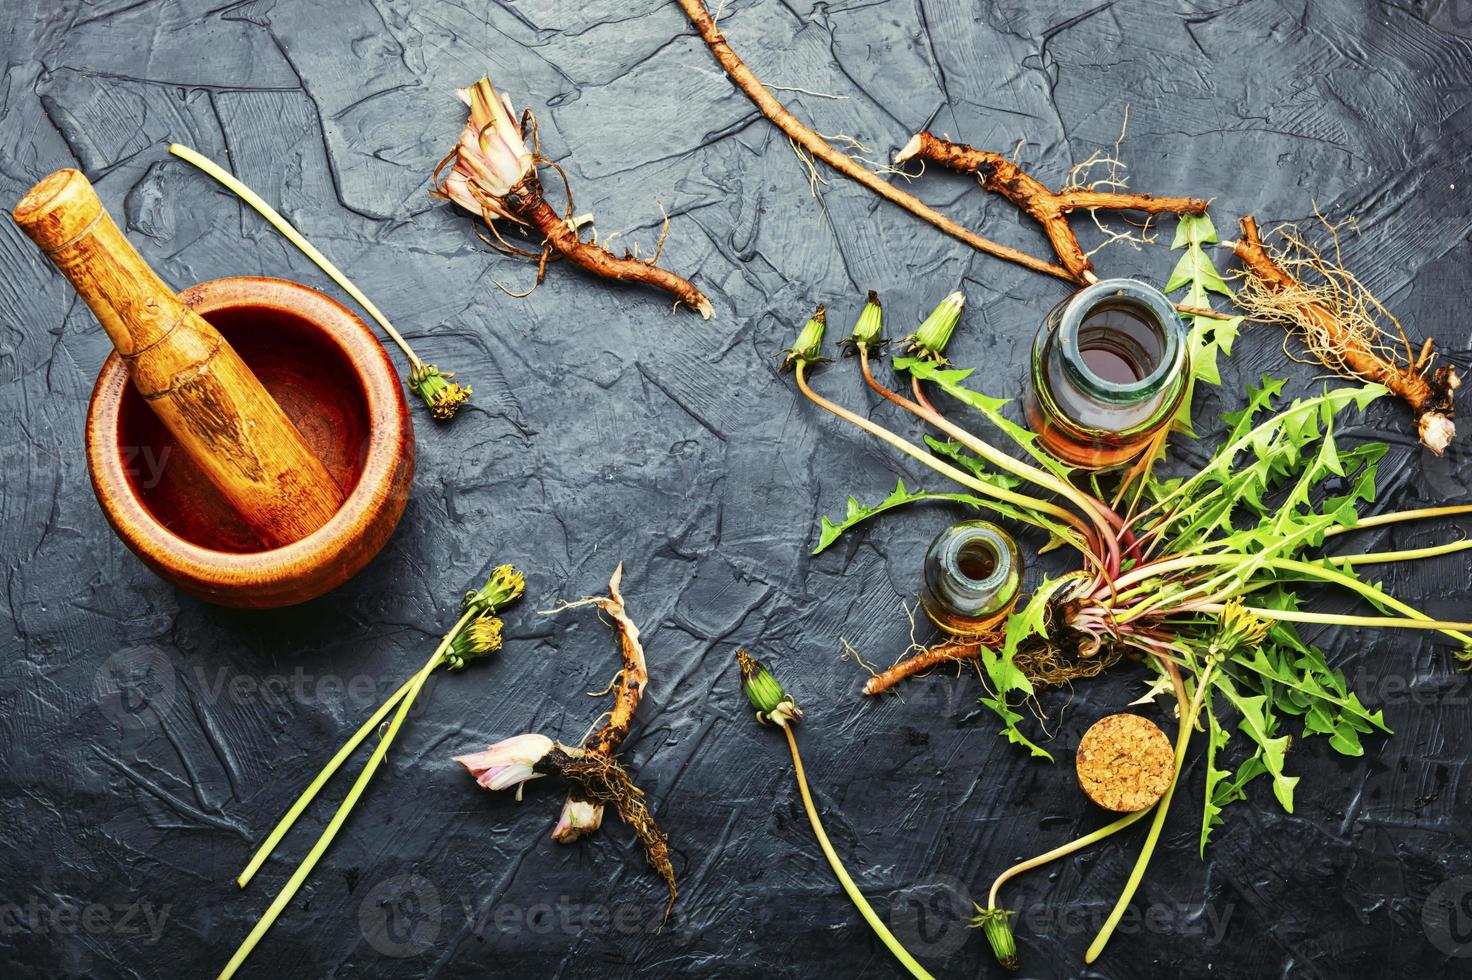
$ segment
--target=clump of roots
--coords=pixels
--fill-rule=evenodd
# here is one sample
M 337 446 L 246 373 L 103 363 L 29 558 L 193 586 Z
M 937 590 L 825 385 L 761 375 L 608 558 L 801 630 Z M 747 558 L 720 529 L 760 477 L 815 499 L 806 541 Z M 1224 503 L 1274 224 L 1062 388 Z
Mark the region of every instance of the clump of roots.
M 1455 434 L 1453 396 L 1461 381 L 1450 364 L 1431 371 L 1433 340 L 1428 337 L 1417 352 L 1394 315 L 1342 263 L 1339 228 L 1319 215 L 1329 243 L 1321 248 L 1310 243 L 1292 223 L 1278 227 L 1271 245 L 1260 238 L 1254 218 L 1241 219 L 1242 238 L 1234 248 L 1244 267 L 1235 303 L 1254 319 L 1283 324 L 1291 335 L 1298 337 L 1315 360 L 1341 377 L 1382 384 L 1408 404 L 1416 417 L 1419 440 L 1439 456 Z
M 1081 637 L 1070 654 L 1066 653 L 1063 645 L 1037 640 L 1025 642 L 1014 656 L 1014 663 L 1036 689 L 1065 686 L 1077 681 L 1096 677 L 1120 661 L 1124 652 L 1121 646 Z M 944 664 L 975 662 L 987 651 L 1000 650 L 1005 641 L 1004 628 L 999 626 L 980 634 L 968 636 L 947 636 L 944 640 L 927 646 L 914 640 L 915 619 L 911 613 L 912 642 L 901 659 L 888 669 L 873 674 L 863 687 L 863 694 L 872 696 L 886 692 L 907 678 L 922 674 Z
M 648 861 L 669 887 L 669 897 L 665 912 L 666 921 L 677 895 L 676 879 L 670 857 L 667 835 L 659 829 L 645 802 L 643 791 L 635 784 L 627 771 L 615 757 L 601 752 L 585 752 L 575 756 L 561 751 L 554 751 L 546 761 L 548 766 L 576 785 L 580 795 L 590 802 L 612 806 L 643 844 Z

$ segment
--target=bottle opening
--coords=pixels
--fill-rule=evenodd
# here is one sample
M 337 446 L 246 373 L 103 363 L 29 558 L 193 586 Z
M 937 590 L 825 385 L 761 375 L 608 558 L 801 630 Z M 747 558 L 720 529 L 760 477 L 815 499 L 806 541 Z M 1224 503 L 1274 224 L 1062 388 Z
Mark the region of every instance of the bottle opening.
M 1132 404 L 1155 395 L 1169 379 L 1184 350 L 1184 329 L 1167 299 L 1152 288 L 1126 279 L 1098 283 L 1076 295 L 1058 330 L 1057 340 L 1064 370 L 1087 396 L 1112 404 Z
M 1135 309 L 1119 303 L 1105 303 L 1091 310 L 1084 317 L 1079 329 L 1079 352 L 1087 371 L 1106 385 L 1131 385 L 1148 378 L 1159 367 L 1164 344 L 1158 325 L 1152 318 L 1147 318 Z
M 965 542 L 959 550 L 957 556 L 957 569 L 961 575 L 979 585 L 986 582 L 996 571 L 999 557 L 995 547 L 989 540 L 973 539 Z

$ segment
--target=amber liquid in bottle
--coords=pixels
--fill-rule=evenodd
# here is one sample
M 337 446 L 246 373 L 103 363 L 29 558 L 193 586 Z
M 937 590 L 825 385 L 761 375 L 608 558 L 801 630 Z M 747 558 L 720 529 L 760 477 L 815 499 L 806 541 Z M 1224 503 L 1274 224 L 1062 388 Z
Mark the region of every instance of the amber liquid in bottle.
M 1092 471 L 1128 464 L 1168 425 L 1184 393 L 1189 364 L 1186 354 L 1184 328 L 1168 300 L 1151 287 L 1128 280 L 1110 280 L 1093 285 L 1056 307 L 1046 320 L 1034 346 L 1032 384 L 1025 405 L 1028 422 L 1047 451 L 1064 462 Z
M 1020 593 L 1022 562 L 1013 539 L 997 525 L 984 521 L 968 521 L 947 528 L 933 541 L 926 554 L 921 595 L 922 605 L 930 619 L 945 632 L 961 638 L 983 633 L 996 625 L 1011 612 Z

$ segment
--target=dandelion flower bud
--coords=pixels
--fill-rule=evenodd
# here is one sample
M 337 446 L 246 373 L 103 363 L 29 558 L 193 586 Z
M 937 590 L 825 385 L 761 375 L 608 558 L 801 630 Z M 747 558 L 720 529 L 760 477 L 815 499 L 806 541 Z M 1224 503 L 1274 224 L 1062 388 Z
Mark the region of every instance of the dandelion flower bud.
M 877 293 L 870 289 L 866 304 L 860 314 L 851 335 L 843 343 L 850 353 L 872 354 L 885 344 L 882 335 L 882 307 Z
M 754 709 L 759 722 L 783 727 L 800 722 L 803 716 L 802 712 L 776 679 L 763 665 L 744 650 L 738 650 L 736 655 L 742 678 L 743 691 Z
M 799 364 L 814 364 L 826 360 L 820 353 L 826 325 L 826 308 L 820 304 L 813 315 L 805 324 L 792 348 L 785 351 L 786 356 L 780 368 L 784 371 L 792 369 Z
M 510 564 L 495 567 L 483 589 L 467 594 L 466 608 L 483 614 L 495 611 L 513 602 L 523 594 L 525 587 L 524 575 Z
M 1017 970 L 1018 964 L 1015 940 L 1010 927 L 1009 918 L 1013 913 L 1006 910 L 991 908 L 982 910 L 978 905 L 978 915 L 971 920 L 971 927 L 982 929 L 1000 965 L 1011 972 Z
M 502 620 L 494 616 L 483 616 L 474 620 L 465 627 L 452 639 L 450 648 L 444 658 L 450 670 L 462 670 L 467 661 L 495 652 L 502 647 Z
M 963 294 L 956 290 L 950 294 L 934 309 L 909 340 L 909 349 L 919 357 L 945 363 L 944 352 L 959 321 L 965 302 Z

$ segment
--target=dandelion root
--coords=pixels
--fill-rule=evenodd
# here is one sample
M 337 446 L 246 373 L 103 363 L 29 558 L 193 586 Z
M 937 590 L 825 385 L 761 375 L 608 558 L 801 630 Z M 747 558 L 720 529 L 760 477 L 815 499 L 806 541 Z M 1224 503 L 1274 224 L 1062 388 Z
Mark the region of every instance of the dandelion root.
M 985 189 L 1000 194 L 1040 224 L 1070 278 L 1082 283 L 1096 281 L 1091 261 L 1081 247 L 1065 216 L 1071 211 L 1100 209 L 1137 211 L 1150 214 L 1203 214 L 1209 205 L 1206 200 L 1183 197 L 1155 197 L 1149 194 L 1126 193 L 1078 188 L 1055 193 L 1014 163 L 997 153 L 976 149 L 964 143 L 952 143 L 923 130 L 914 136 L 896 156 L 895 163 L 901 164 L 914 159 L 938 164 L 959 172 L 975 174 Z
M 1429 372 L 1430 340 L 1414 356 L 1397 323 L 1395 327 L 1406 347 L 1405 364 L 1386 342 L 1386 332 L 1375 322 L 1376 313 L 1395 320 L 1338 261 L 1330 263 L 1289 228 L 1284 231 L 1285 248 L 1265 247 L 1253 216 L 1241 218 L 1241 238 L 1233 247 L 1245 270 L 1244 282 L 1238 293 L 1238 304 L 1256 319 L 1283 323 L 1301 335 L 1306 345 L 1319 361 L 1340 375 L 1381 384 L 1408 404 L 1415 416 L 1419 440 L 1435 454 L 1442 455 L 1455 433 L 1453 396 L 1462 381 L 1449 364 Z M 1309 285 L 1288 270 L 1313 272 L 1323 284 Z

